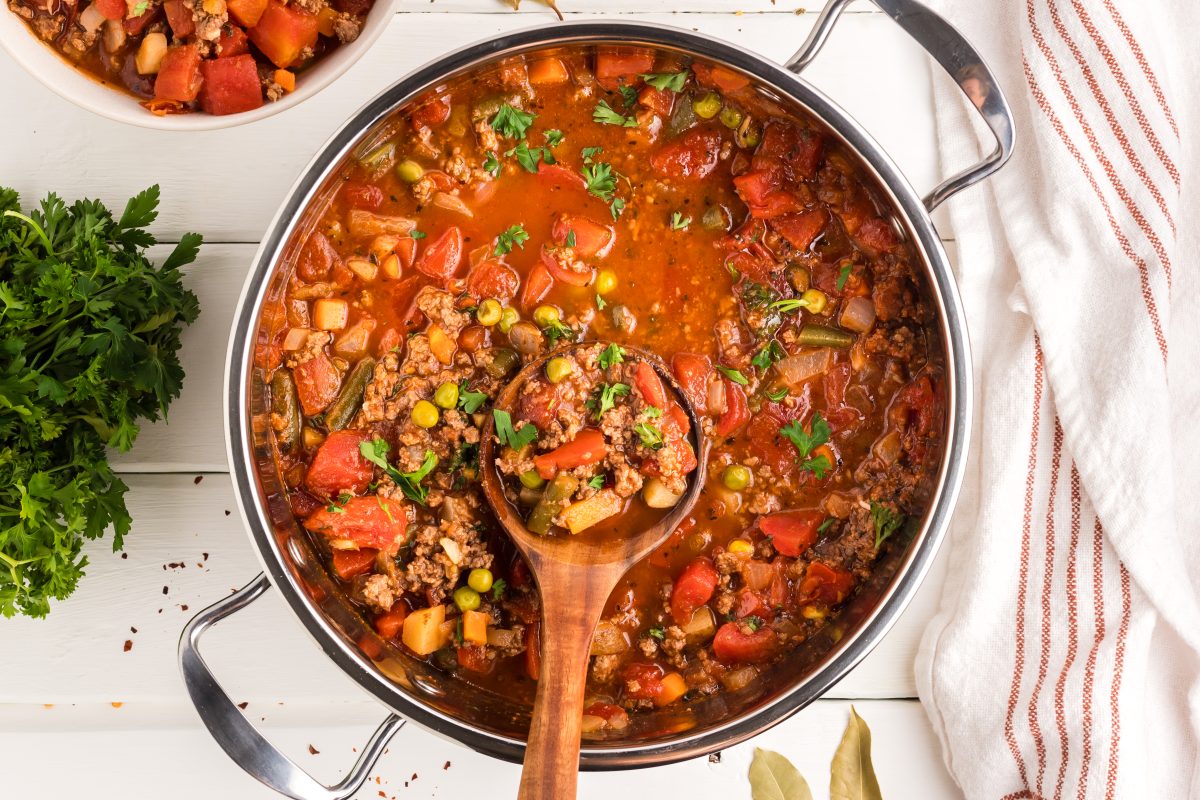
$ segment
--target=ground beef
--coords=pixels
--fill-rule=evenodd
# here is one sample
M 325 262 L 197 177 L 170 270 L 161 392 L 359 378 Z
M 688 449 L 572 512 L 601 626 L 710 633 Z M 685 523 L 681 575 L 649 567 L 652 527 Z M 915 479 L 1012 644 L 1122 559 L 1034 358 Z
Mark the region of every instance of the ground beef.
M 362 23 L 360 19 L 349 14 L 341 14 L 338 18 L 333 21 L 333 26 L 334 34 L 342 44 L 347 44 L 356 40 L 361 33 Z
M 367 577 L 362 585 L 360 596 L 368 605 L 383 612 L 390 611 L 395 602 L 397 585 L 394 580 L 383 574 L 373 574 Z
M 463 524 L 443 519 L 439 525 L 427 525 L 420 527 L 410 541 L 410 554 L 404 558 L 400 583 L 405 591 L 426 595 L 435 603 L 440 602 L 452 592 L 463 572 L 478 568 L 491 568 L 493 557 L 484 543 L 476 526 Z M 461 559 L 457 564 L 450 558 L 441 542 L 444 537 L 454 541 L 461 551 Z
M 325 347 L 332 341 L 332 335 L 325 331 L 312 331 L 307 336 L 303 345 L 300 349 L 289 354 L 285 360 L 285 364 L 288 368 L 292 368 L 311 360 L 323 352 Z
M 617 655 L 599 655 L 592 658 L 592 679 L 598 683 L 606 684 L 612 681 L 621 665 L 622 661 L 621 657 Z

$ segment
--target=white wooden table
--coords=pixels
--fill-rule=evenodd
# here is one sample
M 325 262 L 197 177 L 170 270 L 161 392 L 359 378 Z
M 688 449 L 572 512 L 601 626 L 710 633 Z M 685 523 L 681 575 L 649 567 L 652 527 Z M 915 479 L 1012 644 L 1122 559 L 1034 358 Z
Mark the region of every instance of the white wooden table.
M 161 183 L 163 203 L 154 231 L 166 243 L 192 229 L 207 240 L 188 277 L 204 312 L 184 338 L 185 387 L 168 423 L 144 429 L 132 453 L 120 459 L 135 523 L 123 558 L 108 551 L 108 541 L 90 549 L 91 567 L 77 594 L 44 621 L 0 620 L 0 765 L 5 797 L 172 798 L 266 798 L 276 796 L 240 772 L 212 742 L 183 693 L 174 655 L 180 628 L 193 612 L 251 579 L 260 569 L 239 523 L 224 454 L 220 399 L 226 341 L 234 304 L 259 238 L 300 169 L 348 114 L 403 74 L 455 46 L 518 27 L 554 21 L 548 10 L 531 0 L 516 14 L 498 0 L 399 0 L 393 23 L 373 49 L 330 89 L 291 112 L 257 124 L 218 132 L 176 135 L 125 127 L 73 107 L 48 91 L 0 52 L 0 83 L 6 119 L 0 129 L 0 183 L 17 187 L 27 205 L 51 189 L 68 198 L 96 195 L 114 206 L 151 183 Z M 754 745 L 778 749 L 801 767 L 820 798 L 826 791 L 829 761 L 852 702 L 873 729 L 876 768 L 887 797 L 959 797 L 942 764 L 939 747 L 915 695 L 912 663 L 920 635 L 935 606 L 945 566 L 941 558 L 906 614 L 868 659 L 825 698 L 756 740 L 723 753 L 721 761 L 701 760 L 652 770 L 584 775 L 580 797 L 644 797 L 657 788 L 669 796 L 749 798 L 745 773 Z M 277 599 L 271 594 L 206 637 L 206 652 L 219 676 L 269 737 L 317 777 L 333 782 L 385 712 L 328 663 Z M 922 191 L 937 178 L 929 67 L 923 54 L 886 19 L 864 7 L 847 15 L 807 77 L 866 125 Z M 505 797 L 515 795 L 518 771 L 411 724 L 398 734 L 360 797 Z M 606 13 L 703 31 L 782 60 L 796 49 L 816 17 L 793 0 L 681 0 L 672 14 L 650 0 L 559 0 L 565 12 L 588 5 L 606 7 Z

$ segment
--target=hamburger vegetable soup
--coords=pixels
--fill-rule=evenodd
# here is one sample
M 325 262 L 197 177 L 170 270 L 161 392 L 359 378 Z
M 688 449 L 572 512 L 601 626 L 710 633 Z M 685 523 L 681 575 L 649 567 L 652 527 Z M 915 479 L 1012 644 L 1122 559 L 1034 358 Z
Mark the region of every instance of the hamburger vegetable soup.
M 945 384 L 933 307 L 914 269 L 914 256 L 854 162 L 819 128 L 725 69 L 649 51 L 599 48 L 593 52 L 524 58 L 457 81 L 397 114 L 343 166 L 290 252 L 286 290 L 266 315 L 260 363 L 268 368 L 277 455 L 295 515 L 326 555 L 329 569 L 384 641 L 481 687 L 531 701 L 539 670 L 539 599 L 527 569 L 484 505 L 480 470 L 500 469 L 511 501 L 535 531 L 564 536 L 628 529 L 676 503 L 697 458 L 687 420 L 651 367 L 624 347 L 657 355 L 695 407 L 708 448 L 707 481 L 693 513 L 619 584 L 594 635 L 584 730 L 593 735 L 617 735 L 635 713 L 726 692 L 752 691 L 764 670 L 818 632 L 837 641 L 838 612 L 869 580 L 885 552 L 906 546 L 931 494 L 941 454 Z M 558 346 L 572 355 L 550 361 L 507 413 L 492 401 L 523 364 Z M 490 415 L 495 421 L 497 463 L 478 464 L 481 428 Z

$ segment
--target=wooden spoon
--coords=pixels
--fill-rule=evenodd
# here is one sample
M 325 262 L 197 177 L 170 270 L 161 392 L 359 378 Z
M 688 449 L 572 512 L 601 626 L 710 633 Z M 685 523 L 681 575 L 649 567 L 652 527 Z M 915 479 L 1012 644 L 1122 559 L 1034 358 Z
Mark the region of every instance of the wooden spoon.
M 532 534 L 506 498 L 493 456 L 494 418 L 489 414 L 483 430 L 480 455 L 485 496 L 501 523 L 527 561 L 538 586 L 542 603 L 541 666 L 518 797 L 522 800 L 573 800 L 576 796 L 585 683 L 593 634 L 607 600 L 619 580 L 631 567 L 664 542 L 693 507 L 703 485 L 708 446 L 696 414 L 686 396 L 655 356 L 625 345 L 625 354 L 651 364 L 686 412 L 690 425 L 690 438 L 699 466 L 689 475 L 688 488 L 677 504 L 649 529 L 622 536 L 598 537 Z M 581 343 L 553 351 L 528 364 L 499 394 L 494 407 L 511 413 L 521 387 L 539 374 L 550 357 L 573 354 L 587 345 Z

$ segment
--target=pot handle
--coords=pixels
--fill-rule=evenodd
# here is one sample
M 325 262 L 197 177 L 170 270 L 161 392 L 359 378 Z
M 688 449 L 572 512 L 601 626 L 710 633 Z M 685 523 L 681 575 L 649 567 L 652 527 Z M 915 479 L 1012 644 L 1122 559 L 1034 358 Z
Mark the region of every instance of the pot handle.
M 294 800 L 345 800 L 357 791 L 395 733 L 405 724 L 405 720 L 391 713 L 376 730 L 345 778 L 335 786 L 327 786 L 315 780 L 263 737 L 251 724 L 219 684 L 199 652 L 199 639 L 209 627 L 245 607 L 262 595 L 271 585 L 264 574 L 260 574 L 240 590 L 200 611 L 183 629 L 178 650 L 181 671 L 187 691 L 208 731 L 229 757 L 247 773 L 272 789 Z
M 916 0 L 870 0 L 924 48 L 956 82 L 979 112 L 996 139 L 996 148 L 983 160 L 943 181 L 922 199 L 930 212 L 948 198 L 991 175 L 1004 165 L 1012 155 L 1015 141 L 1014 119 L 1008 103 L 996 79 L 979 54 L 961 34 L 944 19 Z M 808 38 L 794 56 L 784 64 L 787 69 L 799 73 L 809 65 L 822 48 L 841 13 L 853 0 L 830 0 L 824 8 Z

